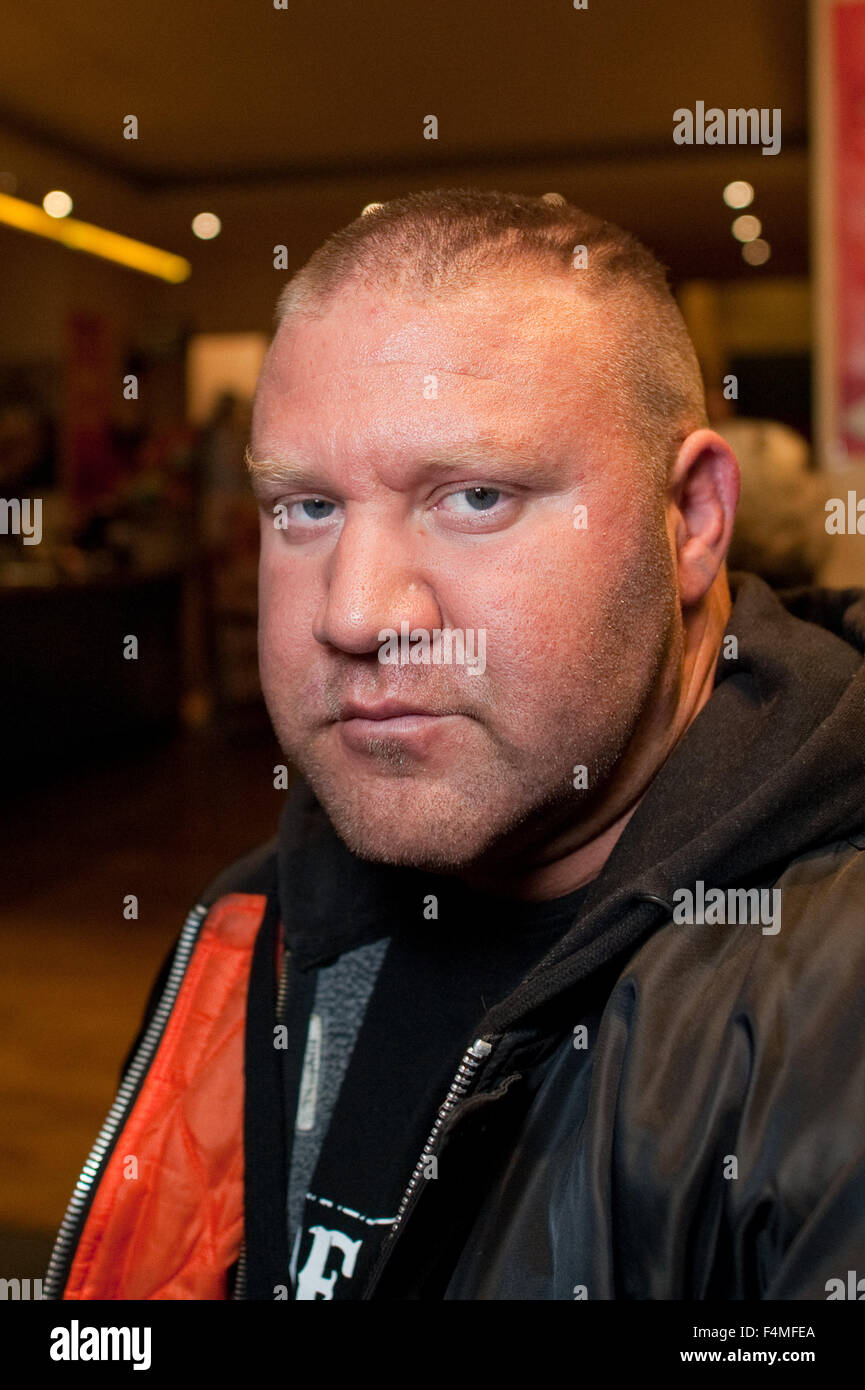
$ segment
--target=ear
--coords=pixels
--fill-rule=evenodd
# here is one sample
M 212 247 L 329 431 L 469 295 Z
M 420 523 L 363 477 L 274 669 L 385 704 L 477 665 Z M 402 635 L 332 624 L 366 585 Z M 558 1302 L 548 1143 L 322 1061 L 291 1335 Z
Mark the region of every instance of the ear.
M 740 485 L 739 467 L 729 444 L 713 430 L 703 428 L 692 432 L 682 444 L 672 470 L 668 487 L 668 517 L 672 524 L 680 599 L 683 606 L 695 604 L 707 593 L 723 565 L 730 542 Z

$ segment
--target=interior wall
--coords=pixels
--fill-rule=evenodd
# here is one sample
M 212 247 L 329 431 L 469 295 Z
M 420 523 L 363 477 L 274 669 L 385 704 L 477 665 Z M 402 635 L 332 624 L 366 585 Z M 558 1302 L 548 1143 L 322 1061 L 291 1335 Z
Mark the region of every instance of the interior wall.
M 784 160 L 762 160 L 750 150 L 716 150 L 708 163 L 674 149 L 668 157 L 564 160 L 380 174 L 367 172 L 266 184 L 224 185 L 204 182 L 189 188 L 148 191 L 94 169 L 73 156 L 0 131 L 0 168 L 19 175 L 18 196 L 37 203 L 51 187 L 66 187 L 75 201 L 74 215 L 188 257 L 194 267 L 189 281 L 174 287 L 0 226 L 0 251 L 5 271 L 0 294 L 4 315 L 3 356 L 16 361 L 57 347 L 61 319 L 70 302 L 85 298 L 94 309 L 109 308 L 121 321 L 150 319 L 191 332 L 269 332 L 280 287 L 331 231 L 357 216 L 365 204 L 433 186 L 474 186 L 535 192 L 562 191 L 593 213 L 612 219 L 644 239 L 683 279 L 701 274 L 725 279 L 743 274 L 738 245 L 731 240 L 723 260 L 707 272 L 705 228 L 727 227 L 729 212 L 720 199 L 725 182 L 747 176 L 757 187 L 768 236 L 779 223 L 782 209 L 801 199 L 807 183 L 806 150 L 786 149 Z M 223 224 L 223 234 L 207 243 L 192 235 L 190 221 L 200 211 L 216 212 Z M 804 262 L 801 248 L 780 237 L 775 255 Z M 274 246 L 285 246 L 287 269 L 274 267 Z M 784 268 L 773 261 L 771 272 L 754 272 L 766 284 Z
M 115 327 L 118 342 L 132 341 L 141 318 L 161 303 L 160 285 L 143 276 L 91 256 L 0 224 L 0 313 L 4 330 L 0 336 L 0 362 L 19 363 L 62 359 L 65 320 L 72 309 L 105 315 Z M 141 237 L 142 197 L 125 182 L 97 172 L 84 162 L 5 133 L 0 136 L 0 171 L 15 177 L 15 187 L 3 190 L 37 205 L 51 188 L 68 190 L 75 201 L 72 215 L 128 235 Z

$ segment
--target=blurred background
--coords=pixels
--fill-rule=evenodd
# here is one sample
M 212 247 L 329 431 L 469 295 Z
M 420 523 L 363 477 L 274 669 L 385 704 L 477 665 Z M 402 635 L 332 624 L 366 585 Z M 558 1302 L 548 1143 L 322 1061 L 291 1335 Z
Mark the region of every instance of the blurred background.
M 865 584 L 865 537 L 856 530 L 856 498 L 865 498 L 865 4 L 798 0 L 539 0 L 409 1 L 211 0 L 205 5 L 97 0 L 26 5 L 0 2 L 0 497 L 41 499 L 41 537 L 31 545 L 8 508 L 0 545 L 2 807 L 6 870 L 2 877 L 0 1277 L 39 1276 L 75 1179 L 110 1102 L 155 971 L 202 887 L 227 863 L 274 833 L 282 793 L 272 787 L 279 754 L 260 699 L 255 654 L 257 523 L 242 464 L 255 382 L 280 288 L 319 243 L 370 203 L 427 187 L 465 185 L 562 196 L 637 233 L 665 262 L 702 362 L 714 422 L 730 436 L 742 464 L 745 488 L 733 560 L 776 583 Z M 783 145 L 774 156 L 755 146 L 674 143 L 674 111 L 707 107 L 780 110 Z M 826 534 L 825 500 L 854 497 L 845 531 Z M 138 660 L 122 657 L 128 635 L 138 636 Z M 122 915 L 126 895 L 138 896 L 137 920 Z

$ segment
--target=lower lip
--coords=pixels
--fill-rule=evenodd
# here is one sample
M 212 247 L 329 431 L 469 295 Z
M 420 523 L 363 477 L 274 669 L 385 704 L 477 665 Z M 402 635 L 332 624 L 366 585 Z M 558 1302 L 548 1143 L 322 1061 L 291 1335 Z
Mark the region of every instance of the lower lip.
M 419 744 L 456 717 L 447 715 L 407 714 L 382 719 L 352 718 L 339 722 L 338 726 L 341 736 L 350 747 L 363 751 L 370 740 L 387 738 L 405 744 Z

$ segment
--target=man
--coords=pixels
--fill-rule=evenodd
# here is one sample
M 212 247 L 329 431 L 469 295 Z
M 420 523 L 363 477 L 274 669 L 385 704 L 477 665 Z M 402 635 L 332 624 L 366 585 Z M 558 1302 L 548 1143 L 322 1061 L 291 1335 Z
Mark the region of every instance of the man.
M 274 841 L 224 873 L 194 909 L 157 987 L 116 1104 L 70 1206 L 49 1272 L 48 1295 L 70 1299 L 824 1299 L 849 1269 L 865 1270 L 865 1051 L 861 1039 L 865 970 L 865 598 L 806 590 L 781 603 L 759 579 L 724 572 L 739 482 L 731 448 L 708 427 L 696 356 L 658 264 L 637 241 L 561 200 L 456 190 L 379 205 L 328 241 L 288 286 L 256 399 L 249 468 L 261 508 L 260 664 L 267 705 L 286 757 L 299 771 Z

